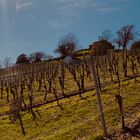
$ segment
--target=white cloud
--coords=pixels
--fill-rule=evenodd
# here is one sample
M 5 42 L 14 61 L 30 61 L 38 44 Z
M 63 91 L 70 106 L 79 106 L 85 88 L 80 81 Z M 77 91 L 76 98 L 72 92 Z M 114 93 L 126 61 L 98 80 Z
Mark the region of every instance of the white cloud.
M 103 8 L 98 8 L 97 11 L 102 12 L 108 12 L 119 11 L 119 9 L 118 8 L 108 7 L 101 7 Z
M 81 11 L 86 9 L 88 8 L 92 8 L 98 6 L 98 4 L 94 2 L 96 1 L 94 0 L 77 0 L 79 1 L 73 0 L 52 0 L 57 6 L 56 10 L 57 12 L 57 18 L 50 20 L 49 23 L 50 26 L 56 28 L 60 28 L 65 27 L 69 25 L 79 18 L 81 15 Z
M 16 22 L 14 18 L 12 22 L 12 27 L 15 28 L 15 27 Z
M 32 2 L 28 2 L 22 3 L 19 1 L 17 1 L 16 4 L 16 10 L 17 12 L 22 10 L 27 7 L 30 7 L 32 4 Z
M 130 0 L 117 0 L 117 2 L 125 2 Z
M 60 6 L 60 10 L 65 12 L 69 11 L 68 12 L 71 10 L 75 11 L 76 10 L 80 10 L 88 8 L 92 8 L 98 6 L 98 3 L 95 2 L 95 0 L 77 0 L 79 1 L 73 0 L 68 0 L 70 1 L 63 0 L 58 1 L 56 2 L 60 2 L 58 3 L 62 6 Z
M 64 5 L 62 4 L 58 10 L 58 13 L 62 16 L 63 16 L 67 17 L 65 16 L 70 17 L 78 17 L 78 14 L 79 16 L 81 11 L 86 9 L 89 8 L 97 7 L 99 5 L 96 3 L 92 1 L 94 0 L 81 0 L 77 1 L 73 0 L 70 0 L 70 1 L 64 4 Z M 60 0 L 63 1 L 65 0 Z
M 71 22 L 67 20 L 66 22 L 64 19 L 59 20 L 61 19 L 54 19 L 50 21 L 49 22 L 49 26 L 52 28 L 56 28 L 54 29 L 58 28 L 56 29 L 61 28 L 63 28 L 70 24 L 69 22 Z
M 69 25 L 80 18 L 82 15 L 83 17 L 82 12 L 84 12 L 86 10 L 91 9 L 96 12 L 116 12 L 120 10 L 120 9 L 115 6 L 115 3 L 119 1 L 119 2 L 123 2 L 128 0 L 114 0 L 116 1 L 108 0 L 104 1 L 92 0 L 52 0 L 56 7 L 57 14 L 55 16 L 58 18 L 55 18 L 49 21 L 49 25 L 52 27 L 56 28 L 60 28 L 65 27 Z
M 35 19 L 35 15 L 31 14 L 30 14 L 27 16 L 31 19 Z

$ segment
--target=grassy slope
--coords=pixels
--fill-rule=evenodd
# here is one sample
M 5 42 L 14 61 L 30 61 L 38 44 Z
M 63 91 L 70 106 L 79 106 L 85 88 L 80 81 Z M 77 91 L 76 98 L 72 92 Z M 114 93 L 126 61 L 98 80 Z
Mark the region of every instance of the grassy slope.
M 88 140 L 96 139 L 102 137 L 102 132 L 100 126 L 98 115 L 96 96 L 93 96 L 95 92 L 94 90 L 83 95 L 84 97 L 88 97 L 85 101 L 78 96 L 72 97 L 68 99 L 61 100 L 60 102 L 62 105 L 63 109 L 59 108 L 56 103 L 52 103 L 48 105 L 45 105 L 37 109 L 41 112 L 41 117 L 37 116 L 37 120 L 38 126 L 36 126 L 29 113 L 23 113 L 23 122 L 26 132 L 26 136 L 22 135 L 18 120 L 14 125 L 9 121 L 8 116 L 0 117 L 0 139 L 3 140 L 60 140 L 72 140 L 80 138 L 84 138 Z M 110 134 L 115 133 L 120 131 L 119 117 L 119 113 L 117 104 L 114 95 L 118 93 L 117 85 L 111 85 L 106 87 L 102 93 L 103 104 L 104 108 L 105 116 L 106 121 L 108 130 Z M 140 87 L 139 89 L 140 83 L 138 82 L 134 84 L 134 80 L 124 82 L 122 88 L 121 93 L 124 99 L 124 109 L 125 113 L 130 112 L 136 104 L 140 102 Z

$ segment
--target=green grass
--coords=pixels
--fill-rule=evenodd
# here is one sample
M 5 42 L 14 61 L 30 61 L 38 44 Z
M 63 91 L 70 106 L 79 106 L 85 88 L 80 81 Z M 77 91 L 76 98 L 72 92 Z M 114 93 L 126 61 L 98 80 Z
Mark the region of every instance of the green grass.
M 28 112 L 23 112 L 22 115 L 23 122 L 26 133 L 25 137 L 22 134 L 18 120 L 15 124 L 11 123 L 7 116 L 0 117 L 0 139 L 3 140 L 75 140 L 80 139 L 93 140 L 102 139 L 102 132 L 99 120 L 97 104 L 96 96 L 92 96 L 95 94 L 95 91 L 91 91 L 84 94 L 83 93 L 83 97 L 88 97 L 84 100 L 77 96 L 66 99 L 60 101 L 63 109 L 57 106 L 56 102 L 37 108 L 41 114 L 40 118 L 37 114 L 37 121 L 38 125 L 37 127 L 31 116 Z M 111 134 L 116 132 L 120 132 L 121 128 L 119 116 L 119 111 L 117 103 L 115 99 L 115 95 L 119 93 L 117 86 L 117 84 L 116 84 L 105 87 L 101 95 L 104 109 L 106 123 L 107 125 L 108 133 Z M 134 84 L 134 80 L 130 80 L 132 81 L 127 81 L 123 83 L 122 88 L 120 93 L 122 94 L 124 103 L 124 109 L 125 113 L 131 111 L 136 104 L 140 102 L 140 87 L 139 89 L 140 83 L 138 82 Z

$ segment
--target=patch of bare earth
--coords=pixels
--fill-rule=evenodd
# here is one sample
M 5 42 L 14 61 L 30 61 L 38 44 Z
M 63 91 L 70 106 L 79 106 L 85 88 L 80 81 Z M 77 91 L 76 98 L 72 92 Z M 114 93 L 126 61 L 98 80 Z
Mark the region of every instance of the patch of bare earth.
M 127 113 L 126 112 L 125 119 L 125 127 L 120 134 L 116 134 L 116 136 L 112 139 L 115 140 L 140 140 L 140 102 L 139 104 L 135 104 L 137 105 L 133 108 L 133 110 Z

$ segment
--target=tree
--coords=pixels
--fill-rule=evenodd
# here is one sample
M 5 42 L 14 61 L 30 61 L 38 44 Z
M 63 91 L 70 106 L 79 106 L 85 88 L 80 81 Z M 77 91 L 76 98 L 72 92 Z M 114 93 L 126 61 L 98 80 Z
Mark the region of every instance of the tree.
M 76 50 L 79 46 L 79 42 L 77 38 L 74 33 L 69 33 L 69 34 L 61 38 L 58 44 L 58 46 L 55 50 L 56 53 L 58 53 L 63 57 L 67 56 L 68 55 L 72 55 Z
M 17 59 L 16 64 L 18 64 L 29 63 L 29 61 L 26 55 L 27 54 L 22 54 L 18 56 Z
M 106 40 L 103 40 L 102 38 L 102 40 L 94 42 L 91 46 L 90 44 L 90 49 L 94 50 L 93 51 L 93 54 L 96 55 L 106 55 L 110 50 L 114 49 L 114 47 L 111 43 Z
M 6 67 L 9 67 L 11 64 L 11 58 L 9 57 L 5 57 L 3 61 L 3 65 Z
M 38 62 L 41 62 L 42 60 L 47 58 L 48 56 L 43 52 L 33 52 L 35 53 L 31 53 L 29 56 L 29 60 L 32 62 L 36 62 L 34 63 Z
M 133 42 L 130 48 L 130 51 L 135 54 L 139 54 L 140 52 L 140 40 Z
M 134 40 L 133 39 L 137 38 L 136 37 L 136 34 L 134 25 L 125 25 L 127 26 L 123 26 L 117 33 L 117 38 L 115 42 L 119 45 L 118 46 L 123 48 L 123 51 L 127 50 L 127 47 L 130 42 Z
M 101 33 L 101 37 L 100 35 L 98 39 L 101 40 L 106 40 L 110 42 L 112 37 L 112 33 L 111 30 L 107 29 L 105 30 Z
M 2 60 L 1 62 L 0 60 L 0 70 L 2 68 L 3 64 Z
M 127 61 L 128 59 L 127 54 L 127 50 L 128 44 L 136 38 L 136 34 L 134 25 L 125 25 L 127 26 L 123 26 L 117 33 L 117 37 L 116 42 L 118 45 L 118 46 L 123 48 L 123 61 L 122 65 L 123 63 L 124 77 L 127 77 Z

